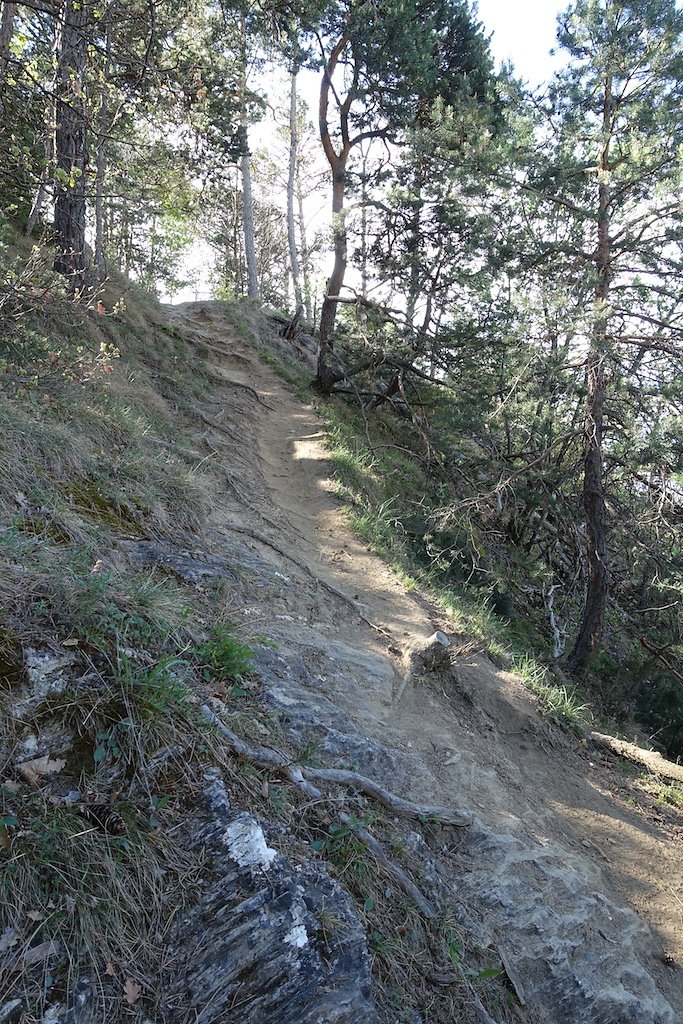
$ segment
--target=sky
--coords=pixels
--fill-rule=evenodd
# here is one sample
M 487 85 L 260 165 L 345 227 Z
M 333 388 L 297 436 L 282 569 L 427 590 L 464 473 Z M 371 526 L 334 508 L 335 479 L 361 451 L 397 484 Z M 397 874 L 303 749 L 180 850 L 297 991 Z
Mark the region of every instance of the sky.
M 552 74 L 563 63 L 560 56 L 553 57 L 548 53 L 556 44 L 556 15 L 570 6 L 568 0 L 477 0 L 479 18 L 488 33 L 493 33 L 491 44 L 493 55 L 499 63 L 511 59 L 518 76 L 522 77 L 532 88 L 548 80 Z

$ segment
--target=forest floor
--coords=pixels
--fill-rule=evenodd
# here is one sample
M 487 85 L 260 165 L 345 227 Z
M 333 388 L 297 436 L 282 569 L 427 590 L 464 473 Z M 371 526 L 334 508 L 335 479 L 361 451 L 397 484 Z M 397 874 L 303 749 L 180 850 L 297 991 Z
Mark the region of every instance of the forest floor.
M 298 644 L 315 666 L 322 637 L 359 655 L 343 663 L 348 685 L 327 695 L 367 735 L 396 750 L 410 750 L 429 769 L 408 796 L 422 801 L 470 808 L 485 825 L 543 845 L 555 841 L 597 870 L 610 899 L 629 904 L 654 932 L 660 964 L 649 965 L 659 986 L 676 1007 L 683 1008 L 683 810 L 658 801 L 642 782 L 643 772 L 589 741 L 561 731 L 540 714 L 536 699 L 515 676 L 500 670 L 420 592 L 409 592 L 393 571 L 355 536 L 335 494 L 322 420 L 311 405 L 303 404 L 251 345 L 240 339 L 221 311 L 221 304 L 197 303 L 166 308 L 175 329 L 203 353 L 215 383 L 196 442 L 208 438 L 217 459 L 223 460 L 230 484 L 214 501 L 211 524 L 219 532 L 235 530 L 250 534 L 256 549 L 276 556 L 283 572 L 304 570 L 318 584 L 314 608 L 307 588 L 291 588 L 275 606 L 250 594 L 247 604 L 232 604 L 231 616 L 251 629 Z M 403 686 L 406 650 L 438 629 L 450 637 L 454 684 L 447 688 L 432 679 L 412 679 Z M 220 431 L 220 417 L 230 408 L 230 423 L 245 422 L 245 434 L 237 448 Z M 384 679 L 365 671 L 365 656 L 383 658 L 389 667 Z

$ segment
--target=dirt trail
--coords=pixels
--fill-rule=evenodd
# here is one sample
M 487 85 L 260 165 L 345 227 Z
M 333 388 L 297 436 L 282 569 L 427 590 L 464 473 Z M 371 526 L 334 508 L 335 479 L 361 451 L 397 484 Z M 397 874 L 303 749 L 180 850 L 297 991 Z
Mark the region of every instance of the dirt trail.
M 364 733 L 389 747 L 418 754 L 427 769 L 406 797 L 470 808 L 486 826 L 537 847 L 557 842 L 600 880 L 600 889 L 618 902 L 626 902 L 650 925 L 655 937 L 648 966 L 659 987 L 683 1018 L 683 818 L 653 804 L 634 802 L 627 785 L 631 771 L 623 763 L 559 731 L 538 714 L 534 699 L 516 677 L 498 670 L 468 644 L 424 597 L 407 592 L 394 573 L 353 535 L 331 490 L 329 460 L 321 442 L 321 423 L 312 407 L 301 404 L 250 347 L 237 339 L 216 303 L 201 303 L 172 308 L 168 313 L 185 335 L 198 344 L 209 344 L 213 372 L 227 381 L 223 399 L 248 411 L 255 451 L 243 455 L 241 489 L 253 511 L 250 516 L 234 501 L 216 509 L 215 521 L 223 529 L 239 525 L 271 539 L 280 550 L 283 572 L 289 559 L 319 581 L 312 603 L 310 588 L 302 586 L 278 608 L 256 608 L 271 634 L 287 637 L 317 665 L 321 635 L 342 660 L 347 685 L 331 678 L 329 697 Z M 455 653 L 451 677 L 413 680 L 402 690 L 403 653 L 412 640 L 429 636 L 437 627 L 449 634 Z M 352 601 L 360 602 L 366 623 L 359 617 Z M 223 457 L 228 460 L 229 443 L 224 439 Z M 260 399 L 257 403 L 245 388 L 253 388 Z M 330 588 L 342 591 L 350 600 L 336 596 Z M 216 416 L 216 400 L 206 414 Z M 257 602 L 244 612 L 254 615 Z

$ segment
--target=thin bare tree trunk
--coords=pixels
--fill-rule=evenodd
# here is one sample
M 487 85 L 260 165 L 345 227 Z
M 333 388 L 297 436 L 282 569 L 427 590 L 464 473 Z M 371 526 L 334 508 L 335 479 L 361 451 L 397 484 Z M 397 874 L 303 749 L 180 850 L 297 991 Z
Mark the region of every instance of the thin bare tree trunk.
M 312 293 L 310 277 L 309 256 L 304 209 L 304 202 L 303 187 L 301 179 L 301 154 L 298 154 L 296 169 L 296 183 L 300 248 L 302 264 L 303 294 L 304 305 L 308 322 L 313 323 L 314 315 L 311 297 Z
M 55 191 L 55 230 L 58 252 L 55 262 L 55 270 L 67 277 L 69 293 L 74 294 L 83 290 L 86 261 L 85 248 L 87 137 L 85 107 L 84 78 L 87 55 L 87 41 L 86 30 L 90 8 L 86 4 L 66 0 L 59 14 L 57 37 L 57 58 L 56 131 L 55 142 L 57 181 Z
M 44 152 L 44 162 L 31 208 L 24 229 L 24 235 L 30 237 L 41 218 L 48 199 L 49 188 L 54 175 L 55 144 L 56 100 L 58 85 L 57 77 L 58 49 L 60 44 L 59 33 L 55 22 L 55 33 L 53 45 L 54 65 L 55 69 L 53 87 L 49 96 L 46 100 L 45 119 Z
M 594 328 L 586 368 L 586 406 L 583 499 L 586 522 L 586 546 L 588 573 L 581 625 L 568 661 L 571 671 L 579 671 L 584 668 L 590 655 L 596 653 L 601 644 L 609 586 L 607 566 L 607 529 L 602 449 L 605 394 L 605 361 L 607 349 L 611 271 L 610 222 L 609 149 L 612 109 L 612 79 L 608 74 L 605 83 L 603 118 L 603 140 L 598 169 L 598 232 L 596 262 L 597 277 L 594 301 Z
M 410 283 L 406 307 L 406 321 L 409 327 L 413 329 L 417 302 L 420 290 L 420 270 L 419 263 L 421 220 L 421 205 L 416 203 L 411 219 L 410 237 L 408 244 L 408 249 L 411 258 L 410 267 Z
M 361 269 L 361 295 L 363 299 L 368 299 L 368 250 L 367 233 L 368 229 L 367 206 L 368 197 L 367 180 L 367 169 L 368 151 L 364 147 L 363 152 L 361 179 Z
M 259 298 L 259 287 L 256 254 L 252 186 L 248 137 L 248 125 L 246 96 L 247 44 L 245 15 L 242 13 L 240 22 L 241 44 L 240 96 L 240 115 L 239 136 L 240 142 L 243 203 L 243 223 L 244 243 L 247 268 L 247 293 L 250 298 Z
M 54 146 L 55 142 L 54 129 L 54 104 L 51 99 L 48 104 L 47 119 L 50 123 L 46 125 L 46 133 L 44 145 L 44 164 L 36 192 L 24 230 L 25 235 L 30 237 L 41 218 L 47 202 L 50 183 L 54 169 Z
M 256 255 L 252 187 L 248 146 L 247 131 L 245 126 L 241 133 L 245 150 L 242 155 L 241 162 L 243 202 L 243 222 L 244 244 L 247 267 L 247 293 L 250 298 L 259 298 L 259 288 Z
M 105 271 L 104 246 L 105 233 L 104 228 L 104 187 L 107 169 L 106 137 L 108 128 L 109 106 L 109 80 L 111 61 L 111 27 L 108 18 L 105 27 L 105 59 L 100 104 L 97 148 L 95 194 L 95 234 L 94 257 L 94 272 L 93 276 L 95 287 L 103 281 Z
M 298 134 L 297 89 L 297 71 L 294 67 L 290 75 L 290 110 L 289 117 L 290 137 L 289 164 L 287 186 L 287 225 L 290 268 L 294 291 L 296 309 L 302 305 L 302 294 L 299 262 L 297 248 L 294 204 L 299 143 Z

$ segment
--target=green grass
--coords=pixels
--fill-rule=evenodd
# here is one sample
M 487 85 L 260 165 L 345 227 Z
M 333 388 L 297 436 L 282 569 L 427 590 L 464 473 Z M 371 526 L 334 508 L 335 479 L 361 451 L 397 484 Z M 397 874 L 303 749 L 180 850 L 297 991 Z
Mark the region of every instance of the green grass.
M 660 783 L 659 790 L 657 796 L 657 801 L 660 805 L 671 804 L 683 810 L 683 787 L 675 783 Z
M 0 793 L 0 934 L 11 928 L 17 952 L 54 942 L 56 954 L 19 974 L 0 965 L 0 989 L 24 997 L 26 1019 L 42 1019 L 46 1002 L 67 998 L 71 985 L 84 976 L 91 977 L 105 999 L 120 1002 L 122 979 L 136 978 L 152 1017 L 164 935 L 183 902 L 192 898 L 194 866 L 183 830 L 206 766 L 220 764 L 248 806 L 253 787 L 199 717 L 207 678 L 238 682 L 249 667 L 250 650 L 218 615 L 216 596 L 170 578 L 163 569 L 136 571 L 129 565 L 124 542 L 151 537 L 182 543 L 209 515 L 217 471 L 180 431 L 178 415 L 206 385 L 187 348 L 163 328 L 163 315 L 147 297 L 107 319 L 57 300 L 47 310 L 35 309 L 23 327 L 12 365 L 3 365 L 0 382 L 0 744 L 5 766 Z M 63 737 L 58 771 L 40 778 L 38 791 L 14 767 L 18 737 L 31 734 Z M 25 700 L 27 647 L 69 654 L 68 669 L 43 693 L 33 693 L 16 720 L 17 699 Z M 228 704 L 235 723 L 258 712 Z M 111 310 L 123 284 L 112 281 L 105 302 Z M 103 807 L 99 820 L 86 806 L 91 797 Z M 105 823 L 118 822 L 116 835 Z
M 227 623 L 219 623 L 212 627 L 210 638 L 194 652 L 203 677 L 208 680 L 213 679 L 219 682 L 231 681 L 236 682 L 252 670 L 253 651 L 237 637 L 234 626 Z

